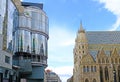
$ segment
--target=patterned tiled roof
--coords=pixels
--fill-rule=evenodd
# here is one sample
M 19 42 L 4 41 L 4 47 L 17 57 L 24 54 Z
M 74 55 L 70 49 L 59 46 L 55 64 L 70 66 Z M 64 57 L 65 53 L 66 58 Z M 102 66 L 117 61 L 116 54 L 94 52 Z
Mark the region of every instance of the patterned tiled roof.
M 87 31 L 86 33 L 89 45 L 90 44 L 120 44 L 120 31 Z
M 90 52 L 89 50 L 90 56 L 91 54 L 93 58 L 95 61 L 98 53 L 98 51 L 96 50 L 92 50 Z M 110 51 L 104 51 L 107 56 L 110 56 Z
M 120 44 L 120 31 L 87 31 L 86 34 L 88 40 L 88 44 Z M 89 51 L 92 56 L 93 56 L 94 60 L 96 60 L 96 55 L 97 57 L 98 50 L 91 50 Z M 110 51 L 105 51 L 106 56 L 107 55 L 110 55 Z M 119 51 L 118 53 L 120 53 Z
M 92 55 L 93 59 L 96 60 L 96 58 L 98 51 L 90 51 L 90 55 Z

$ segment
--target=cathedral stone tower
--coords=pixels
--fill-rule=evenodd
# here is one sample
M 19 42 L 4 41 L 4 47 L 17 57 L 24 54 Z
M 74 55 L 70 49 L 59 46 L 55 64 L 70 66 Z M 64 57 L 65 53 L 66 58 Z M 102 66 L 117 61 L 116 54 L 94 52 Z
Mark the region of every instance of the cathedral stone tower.
M 90 82 L 94 81 L 96 82 L 96 80 L 99 81 L 99 71 L 97 71 L 95 70 L 99 67 L 98 66 L 95 62 L 93 58 L 90 54 L 88 48 L 89 50 L 88 46 L 89 47 L 87 38 L 85 30 L 83 29 L 82 22 L 80 25 L 80 29 L 78 31 L 77 37 L 75 41 L 74 54 L 74 62 L 73 77 L 73 82 L 89 82 L 88 80 L 89 78 Z M 91 71 L 93 72 L 90 72 Z
M 89 54 L 88 53 L 88 42 L 86 36 L 85 30 L 83 29 L 82 22 L 80 25 L 80 29 L 78 31 L 77 37 L 75 41 L 74 55 L 79 56 L 80 59 L 85 55 Z
M 87 40 L 85 31 L 82 25 L 82 22 L 80 25 L 80 29 L 78 30 L 77 37 L 75 41 L 74 54 L 74 74 L 75 74 L 73 78 L 75 81 L 73 82 L 78 82 L 79 79 L 77 78 L 76 80 L 76 75 L 77 77 L 79 73 L 80 75 L 80 69 L 79 71 L 80 68 L 79 67 L 81 63 L 81 59 L 86 55 L 88 55 L 88 41 Z
M 80 25 L 80 29 L 78 30 L 77 37 L 75 41 L 74 55 L 74 63 L 75 65 L 79 63 L 76 63 L 81 61 L 79 60 L 81 60 L 83 56 L 89 54 L 87 53 L 88 51 L 88 44 L 86 36 L 85 31 L 83 28 L 82 23 Z
M 77 36 L 75 40 L 75 46 L 73 50 L 74 58 L 74 64 L 73 75 L 70 80 L 72 82 L 120 82 L 120 40 L 119 35 L 120 37 L 120 31 L 86 31 L 83 29 L 82 22 L 80 25 L 80 29 L 78 31 Z

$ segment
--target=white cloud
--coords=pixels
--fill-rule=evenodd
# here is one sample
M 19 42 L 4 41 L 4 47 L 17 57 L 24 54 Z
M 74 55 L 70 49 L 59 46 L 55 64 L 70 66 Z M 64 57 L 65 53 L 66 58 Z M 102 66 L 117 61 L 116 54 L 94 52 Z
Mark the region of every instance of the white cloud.
M 67 26 L 55 25 L 53 26 L 51 26 L 50 31 L 50 35 L 49 33 L 50 38 L 48 42 L 48 50 L 49 54 L 48 57 L 49 55 L 48 61 L 52 61 L 53 63 L 53 61 L 58 62 L 65 63 L 67 62 L 68 64 L 68 62 L 72 64 L 71 62 L 73 61 L 73 48 L 74 44 L 75 40 L 74 42 L 75 38 L 75 33 L 70 30 L 65 28 Z
M 73 56 L 70 54 L 72 54 L 71 50 L 69 54 L 64 52 L 60 53 L 62 51 L 61 49 L 60 52 L 53 53 L 55 52 L 52 53 L 54 54 L 49 54 L 49 61 L 54 62 L 63 63 L 67 63 L 74 64 L 72 63 L 73 61 Z M 57 51 L 58 51 L 58 50 L 57 49 Z M 57 54 L 57 55 L 56 56 L 56 54 Z
M 68 79 L 72 76 L 73 72 L 72 69 L 73 71 L 73 67 L 71 66 L 65 66 L 61 67 L 54 67 L 56 68 L 52 67 L 48 67 L 47 69 L 49 69 L 56 73 L 56 75 L 57 73 L 59 77 L 60 75 L 60 79 L 63 81 L 61 82 L 67 82 L 67 78 Z
M 59 48 L 66 47 L 74 45 L 75 36 L 74 32 L 68 29 L 65 29 L 65 26 L 57 25 L 55 25 L 51 27 L 50 29 L 50 33 L 49 37 L 50 35 L 49 43 L 50 44 L 48 44 L 50 48 L 48 49 L 52 50 L 50 49 L 55 49 Z
M 120 16 L 118 16 L 116 21 L 114 25 L 113 23 L 111 30 L 110 28 L 110 31 L 113 31 L 119 28 L 120 26 Z
M 98 1 L 102 4 L 104 4 L 104 8 L 106 9 L 115 15 L 117 18 L 116 22 L 113 24 L 111 30 L 110 28 L 111 31 L 116 30 L 120 27 L 120 0 L 96 0 Z M 109 18 L 109 20 L 110 20 L 110 19 Z
M 55 70 L 54 71 L 60 75 L 71 75 L 72 73 L 73 67 L 71 66 L 62 66 L 64 67 L 59 67 L 55 68 Z
M 109 10 L 107 11 L 109 11 L 116 15 L 120 15 L 120 10 L 119 12 L 120 7 L 119 3 L 120 5 L 120 0 L 99 0 L 100 3 L 103 3 L 105 8 Z
M 66 28 L 66 26 L 64 25 L 57 25 L 53 24 L 53 26 L 50 26 L 50 32 L 49 36 L 50 36 L 48 44 L 49 48 L 48 46 L 48 53 L 49 51 L 48 58 L 48 64 L 49 66 L 47 67 L 51 67 L 51 69 L 59 75 L 62 81 L 62 82 L 66 82 L 67 79 L 71 77 L 73 68 L 73 48 L 75 40 L 75 35 L 76 33 L 70 29 Z M 66 63 L 70 65 L 68 66 L 66 66 Z M 55 63 L 51 65 L 50 65 L 52 61 L 52 63 Z

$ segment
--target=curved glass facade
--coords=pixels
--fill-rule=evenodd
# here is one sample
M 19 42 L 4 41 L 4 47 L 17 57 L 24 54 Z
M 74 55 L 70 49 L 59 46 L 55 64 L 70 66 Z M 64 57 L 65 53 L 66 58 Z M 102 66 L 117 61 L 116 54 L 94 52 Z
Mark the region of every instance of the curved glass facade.
M 14 47 L 15 45 L 14 50 L 16 52 L 25 52 L 38 55 L 42 55 L 46 57 L 47 57 L 47 50 L 48 46 L 47 48 L 48 34 L 48 18 L 45 13 L 44 11 L 39 8 L 31 6 L 27 7 L 25 7 L 24 13 L 19 16 L 19 26 L 18 30 L 15 31 L 15 36 L 16 38 L 14 40 L 15 44 Z
M 13 48 L 13 39 L 12 41 L 13 37 L 13 32 L 14 24 L 16 24 L 18 22 L 17 19 L 15 23 L 14 21 L 14 17 L 16 13 L 13 13 L 16 11 L 17 13 L 17 11 L 16 7 L 12 1 L 13 0 L 2 0 L 0 4 L 0 34 L 4 35 L 3 36 L 3 47 L 2 45 L 3 49 L 4 50 L 8 50 L 6 51 L 12 52 Z
M 13 29 L 15 25 L 13 24 L 15 24 L 19 21 L 17 19 L 14 21 L 15 18 L 13 17 L 18 15 L 18 12 L 15 6 L 12 1 L 13 0 L 8 0 L 8 16 L 7 29 L 7 50 L 11 52 L 13 51 L 13 39 L 12 41 L 13 37 Z M 18 26 L 17 24 L 16 26 Z M 16 13 L 15 14 L 15 12 L 16 12 Z
M 48 30 L 49 32 L 48 27 L 49 27 L 48 22 L 48 18 L 43 10 L 40 9 L 36 7 L 31 7 L 33 6 L 25 8 L 24 14 L 23 14 L 20 16 L 19 27 L 22 28 L 33 31 L 41 32 L 47 34 L 48 37 Z
M 2 34 L 3 27 L 3 23 L 5 14 L 6 8 L 6 0 L 1 0 L 0 5 L 0 34 Z

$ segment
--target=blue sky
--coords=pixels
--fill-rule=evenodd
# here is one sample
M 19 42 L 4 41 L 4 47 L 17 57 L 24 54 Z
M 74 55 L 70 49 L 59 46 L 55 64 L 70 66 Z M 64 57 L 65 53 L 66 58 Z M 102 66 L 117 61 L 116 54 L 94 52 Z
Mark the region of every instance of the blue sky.
M 83 25 L 84 28 L 88 31 L 108 31 L 119 30 L 120 28 L 120 0 L 25 0 L 23 1 L 42 3 L 44 4 L 44 10 L 49 18 L 49 36 L 50 36 L 48 44 L 49 47 L 48 52 L 48 68 L 52 70 L 58 74 L 62 80 L 62 82 L 66 82 L 66 78 L 67 79 L 72 75 L 73 65 L 73 52 L 75 37 L 80 25 L 80 21 L 82 21 Z

